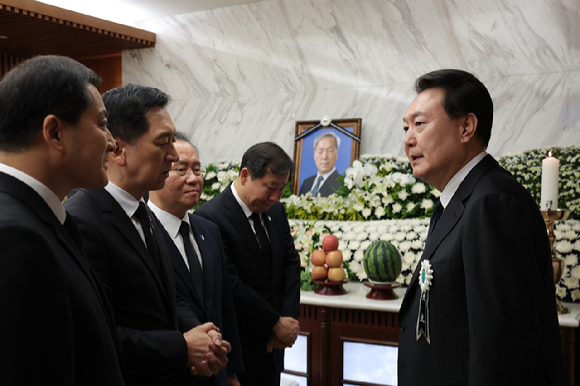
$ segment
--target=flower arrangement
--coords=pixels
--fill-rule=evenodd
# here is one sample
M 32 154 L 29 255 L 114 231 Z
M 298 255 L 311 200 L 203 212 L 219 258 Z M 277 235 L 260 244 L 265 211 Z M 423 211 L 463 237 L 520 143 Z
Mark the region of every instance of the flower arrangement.
M 335 234 L 340 240 L 339 249 L 343 251 L 344 267 L 350 280 L 366 280 L 366 275 L 362 263 L 365 251 L 372 242 L 380 239 L 389 241 L 399 249 L 402 257 L 402 272 L 397 281 L 406 286 L 422 254 L 428 228 L 429 217 L 439 192 L 426 184 L 413 178 L 409 162 L 405 159 L 391 156 L 366 155 L 359 158 L 341 177 L 344 186 L 328 198 L 306 195 L 298 197 L 290 194 L 288 185 L 282 200 L 286 208 L 296 247 L 304 270 L 301 275 L 301 289 L 306 290 L 316 289 L 309 273 L 311 266 L 309 259 L 312 251 L 321 248 L 321 236 L 325 233 Z M 559 207 L 571 210 L 570 220 L 556 223 L 555 230 L 556 237 L 555 250 L 566 263 L 566 270 L 561 281 L 556 288 L 557 295 L 565 301 L 580 301 L 580 220 L 580 166 L 580 148 L 575 147 L 551 148 L 560 163 Z M 540 203 L 541 162 L 546 156 L 546 149 L 533 149 L 500 157 L 497 161 L 514 176 L 532 195 Z M 210 199 L 219 193 L 238 176 L 240 160 L 222 161 L 207 166 L 204 178 L 204 191 L 201 197 L 200 204 Z
M 571 146 L 569 147 L 558 147 L 542 149 L 535 149 L 514 153 L 508 154 L 499 158 L 498 162 L 516 178 L 530 193 L 539 205 L 540 201 L 542 161 L 546 156 L 547 150 L 552 150 L 554 157 L 558 158 L 560 162 L 559 177 L 559 207 L 567 209 L 571 211 L 570 218 L 575 219 L 580 219 L 580 147 Z

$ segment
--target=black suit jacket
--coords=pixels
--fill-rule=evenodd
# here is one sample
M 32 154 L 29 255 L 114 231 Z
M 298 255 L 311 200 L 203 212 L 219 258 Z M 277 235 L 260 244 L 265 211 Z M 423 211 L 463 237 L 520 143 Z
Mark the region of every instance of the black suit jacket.
M 153 233 L 157 241 L 161 263 L 159 272 L 155 267 L 145 245 L 130 219 L 117 202 L 105 189 L 89 190 L 81 189 L 63 205 L 79 224 L 88 258 L 106 290 L 115 313 L 118 333 L 122 343 L 128 385 L 183 385 L 192 384 L 187 368 L 187 347 L 182 333 L 195 326 L 195 317 L 186 302 L 179 297 L 177 302 L 172 269 L 159 224 L 151 212 L 148 213 L 153 220 Z
M 229 361 L 227 367 L 222 369 L 214 378 L 213 384 L 221 386 L 227 385 L 227 374 L 239 374 L 244 371 L 240 339 L 238 334 L 236 317 L 226 259 L 218 227 L 208 220 L 189 214 L 189 221 L 202 258 L 203 268 L 203 284 L 204 300 L 196 290 L 192 276 L 173 240 L 162 226 L 162 232 L 172 263 L 177 293 L 181 294 L 189 304 L 196 315 L 200 323 L 212 322 L 219 327 L 224 339 L 232 345 L 232 350 L 228 355 Z M 196 377 L 194 383 L 209 383 L 209 378 Z
M 265 373 L 271 368 L 279 373 L 283 370 L 284 361 L 283 350 L 273 350 L 273 354 L 268 354 L 266 350 L 269 335 L 281 316 L 289 316 L 297 319 L 299 314 L 300 291 L 299 286 L 300 270 L 299 257 L 295 249 L 284 207 L 278 202 L 265 212 L 265 221 L 272 251 L 272 269 L 269 273 L 260 262 L 261 256 L 260 248 L 255 235 L 242 209 L 234 197 L 230 186 L 221 193 L 197 209 L 193 214 L 204 217 L 217 224 L 220 230 L 227 259 L 238 323 L 238 329 L 242 343 L 244 363 L 247 372 L 260 367 Z
M 3 354 L 0 363 L 0 385 L 124 385 L 116 345 L 116 333 L 111 310 L 103 290 L 83 253 L 80 239 L 73 240 L 46 203 L 32 188 L 13 177 L 0 173 L 0 330 L 0 350 Z
M 343 186 L 338 180 L 338 178 L 341 175 L 335 170 L 324 182 L 320 188 L 318 193 L 323 197 L 327 197 L 332 194 L 334 194 L 336 190 Z M 315 179 L 317 175 L 311 176 L 304 180 L 299 192 L 299 196 L 308 193 L 312 189 Z
M 466 177 L 445 209 L 424 250 L 422 260 L 429 260 L 433 270 L 432 286 L 429 292 L 429 315 L 431 343 L 427 343 L 423 336 L 416 341 L 416 328 L 420 292 L 417 278 L 420 264 L 415 272 L 404 299 L 399 313 L 400 327 L 398 376 L 400 386 L 432 385 L 563 385 L 562 358 L 549 242 L 547 238 L 546 227 L 536 204 L 525 189 L 491 157 L 487 155 Z

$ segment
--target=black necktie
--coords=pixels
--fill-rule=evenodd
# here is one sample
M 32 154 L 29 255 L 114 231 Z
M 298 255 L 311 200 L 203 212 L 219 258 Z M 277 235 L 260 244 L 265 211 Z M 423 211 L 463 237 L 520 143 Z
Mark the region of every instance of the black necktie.
M 312 189 L 311 192 L 313 196 L 317 194 L 320 188 L 321 184 L 321 183 L 324 178 L 323 176 L 319 176 L 316 182 L 316 183 Z
M 442 214 L 444 209 L 439 199 L 434 207 L 430 220 L 430 223 L 427 237 L 426 242 L 428 241 L 436 225 Z
M 272 261 L 271 247 L 266 233 L 261 223 L 260 214 L 254 212 L 251 216 L 252 220 L 253 220 L 255 232 L 261 249 L 262 255 L 262 259 L 269 273 L 271 270 L 271 259 Z
M 191 273 L 196 290 L 203 300 L 203 278 L 202 269 L 197 255 L 190 239 L 189 226 L 186 222 L 182 221 L 180 227 L 179 231 L 182 237 L 185 251 L 189 262 L 190 273 Z
M 139 221 L 141 225 L 144 235 L 146 243 L 147 248 L 150 256 L 158 272 L 161 273 L 160 268 L 159 254 L 156 241 L 152 233 L 151 219 L 150 218 L 145 205 L 143 202 L 139 202 L 139 206 L 134 215 Z

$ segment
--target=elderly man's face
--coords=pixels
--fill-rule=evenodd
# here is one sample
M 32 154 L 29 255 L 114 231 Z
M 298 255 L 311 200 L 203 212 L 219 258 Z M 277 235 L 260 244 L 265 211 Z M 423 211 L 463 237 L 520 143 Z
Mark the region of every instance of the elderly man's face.
M 453 120 L 449 118 L 442 105 L 444 90 L 437 88 L 425 90 L 413 101 L 405 115 L 404 120 L 405 139 L 404 141 L 405 151 L 413 169 L 413 175 L 438 189 L 442 190 L 457 171 L 457 165 L 463 161 L 459 159 L 463 154 L 460 152 L 463 128 L 460 119 Z
M 328 136 L 322 138 L 317 145 L 314 151 L 314 159 L 320 175 L 326 174 L 332 170 L 338 157 L 338 149 L 336 148 L 335 139 L 332 137 Z

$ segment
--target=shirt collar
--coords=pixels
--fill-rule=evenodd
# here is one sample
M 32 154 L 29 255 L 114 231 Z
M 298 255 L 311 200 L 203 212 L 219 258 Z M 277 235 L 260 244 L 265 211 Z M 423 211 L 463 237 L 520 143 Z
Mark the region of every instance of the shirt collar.
M 104 189 L 111 194 L 125 212 L 129 218 L 133 217 L 135 213 L 139 206 L 139 203 L 145 201 L 143 199 L 137 200 L 130 194 L 119 187 L 113 183 L 109 181 Z
M 40 195 L 55 215 L 61 224 L 64 224 L 67 215 L 60 200 L 54 192 L 41 182 L 29 175 L 13 167 L 0 163 L 0 171 L 17 179 L 29 186 Z
M 330 175 L 336 171 L 336 167 L 332 167 L 334 168 L 329 172 L 323 175 L 322 176 L 324 181 L 326 181 Z M 320 173 L 317 173 L 317 176 L 315 180 L 317 180 L 320 175 L 321 177 Z
M 461 169 L 455 174 L 447 184 L 442 192 L 440 197 L 440 201 L 444 209 L 448 205 L 460 185 L 469 173 L 487 154 L 484 150 L 472 159 Z
M 161 223 L 170 236 L 175 239 L 179 233 L 182 220 L 184 221 L 190 226 L 189 217 L 187 211 L 182 219 L 180 219 L 172 214 L 166 211 L 161 209 L 157 206 L 150 200 L 149 200 L 147 204 L 151 210 L 155 215 Z
M 236 189 L 235 188 L 235 182 L 230 185 L 234 197 L 242 209 L 246 217 L 250 217 L 253 213 L 241 199 L 237 193 Z

